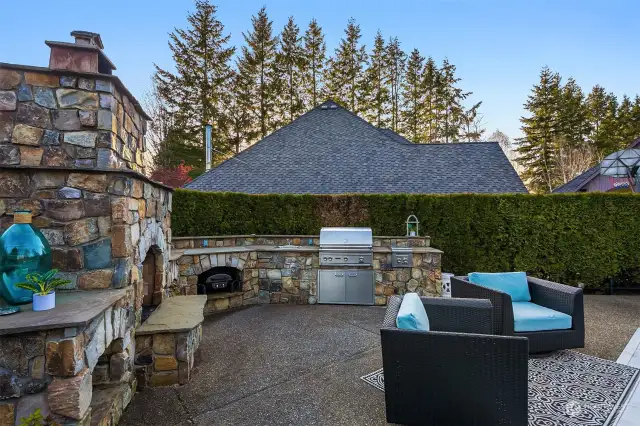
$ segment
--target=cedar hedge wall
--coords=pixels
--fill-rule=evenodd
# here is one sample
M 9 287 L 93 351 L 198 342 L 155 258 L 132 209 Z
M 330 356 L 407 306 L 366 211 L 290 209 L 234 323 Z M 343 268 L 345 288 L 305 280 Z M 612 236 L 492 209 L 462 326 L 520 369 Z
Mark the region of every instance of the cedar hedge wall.
M 196 236 L 242 234 L 318 234 L 321 226 L 371 226 L 375 235 L 404 235 L 406 217 L 413 213 L 419 218 L 421 235 L 431 235 L 431 246 L 444 250 L 443 270 L 459 274 L 475 271 L 498 271 L 523 270 L 533 275 L 575 285 L 581 281 L 591 288 L 606 286 L 609 278 L 640 268 L 640 197 L 633 194 L 614 194 L 494 195 L 472 194 L 438 195 L 250 195 L 234 193 L 210 193 L 178 189 L 174 194 L 172 220 L 173 236 Z

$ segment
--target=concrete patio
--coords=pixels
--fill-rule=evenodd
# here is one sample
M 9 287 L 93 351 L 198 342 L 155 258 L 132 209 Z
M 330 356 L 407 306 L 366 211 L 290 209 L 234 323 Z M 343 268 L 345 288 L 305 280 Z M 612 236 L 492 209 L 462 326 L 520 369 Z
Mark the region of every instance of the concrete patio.
M 264 305 L 207 317 L 203 325 L 203 339 L 191 382 L 186 386 L 148 389 L 135 396 L 121 420 L 121 425 L 156 425 L 161 420 L 164 425 L 231 425 L 320 424 L 343 425 L 365 424 L 370 425 L 384 424 L 384 394 L 359 379 L 363 375 L 379 368 L 382 364 L 379 346 L 379 328 L 384 316 L 384 308 L 352 306 L 292 306 Z
M 384 394 L 358 378 L 381 367 L 379 328 L 386 311 L 380 307 L 314 305 L 308 306 L 262 305 L 205 317 L 200 354 L 188 385 L 148 389 L 136 395 L 125 412 L 120 425 L 156 425 L 160 419 L 167 425 L 289 425 L 294 424 L 317 425 L 385 425 Z M 587 332 L 587 345 L 583 351 L 592 355 L 616 359 L 638 326 L 637 308 L 640 298 L 632 296 L 608 296 L 586 295 L 585 300 L 585 324 Z M 635 407 L 635 399 L 631 408 L 620 420 L 625 426 L 635 424 L 626 422 Z M 616 333 L 605 332 L 617 324 Z

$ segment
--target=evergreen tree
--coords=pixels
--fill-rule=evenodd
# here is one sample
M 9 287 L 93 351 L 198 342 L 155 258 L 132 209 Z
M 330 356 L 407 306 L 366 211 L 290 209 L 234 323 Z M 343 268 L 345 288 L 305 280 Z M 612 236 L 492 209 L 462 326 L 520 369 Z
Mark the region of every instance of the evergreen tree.
M 442 120 L 439 126 L 441 133 L 442 142 L 447 143 L 459 141 L 461 137 L 461 132 L 464 121 L 464 108 L 462 103 L 471 93 L 464 93 L 456 84 L 461 80 L 455 74 L 456 67 L 445 58 L 441 68 L 441 78 L 439 86 L 439 97 L 441 100 L 443 108 L 439 116 Z
M 400 47 L 400 43 L 397 37 L 391 38 L 386 49 L 386 56 L 388 80 L 391 106 L 390 111 L 391 129 L 397 132 L 400 116 L 401 90 L 402 82 L 404 77 L 406 62 L 406 55 Z
M 298 26 L 296 25 L 293 17 L 290 17 L 281 35 L 280 50 L 277 55 L 277 64 L 283 89 L 281 96 L 281 110 L 287 122 L 291 122 L 305 110 L 304 100 L 304 77 L 303 72 L 304 64 L 304 52 Z
M 383 36 L 379 30 L 375 38 L 372 52 L 369 58 L 369 62 L 368 67 L 365 72 L 365 84 L 366 88 L 363 90 L 366 97 L 365 109 L 363 111 L 364 118 L 376 126 L 382 128 L 388 126 L 388 118 L 390 103 L 389 91 L 387 85 L 388 76 L 387 71 L 387 63 L 386 48 Z
M 619 104 L 616 96 L 610 93 L 605 96 L 606 101 L 604 113 L 598 126 L 598 130 L 593 136 L 593 142 L 598 161 L 602 161 L 603 158 L 619 149 L 621 144 L 619 138 L 619 129 L 618 112 Z
M 324 90 L 322 84 L 324 71 L 326 60 L 326 46 L 322 29 L 314 18 L 309 24 L 304 37 L 304 55 L 303 68 L 305 79 L 305 89 L 306 95 L 309 100 L 310 107 L 315 107 L 321 103 L 324 99 L 322 94 Z
M 524 106 L 530 115 L 521 119 L 522 125 L 521 129 L 525 136 L 518 140 L 519 146 L 517 150 L 519 156 L 517 160 L 524 169 L 523 177 L 534 192 L 547 192 L 552 190 L 556 183 L 554 176 L 555 151 L 554 146 L 556 139 L 560 133 L 558 119 L 558 106 L 560 102 L 560 76 L 556 73 L 552 72 L 547 66 L 541 70 L 539 83 L 535 85 Z
M 269 133 L 277 128 L 280 123 L 275 113 L 277 102 L 277 97 L 280 86 L 280 81 L 275 62 L 279 37 L 273 35 L 272 24 L 267 15 L 265 6 L 256 15 L 252 17 L 252 30 L 243 34 L 246 45 L 242 47 L 242 54 L 238 64 L 239 71 L 247 81 L 251 81 L 253 85 L 253 104 L 250 110 L 255 116 L 258 124 L 257 136 L 262 139 Z
M 442 98 L 438 96 L 442 93 L 441 84 L 442 80 L 440 71 L 432 57 L 428 57 L 423 72 L 423 89 L 425 92 L 423 115 L 423 121 L 426 128 L 425 139 L 425 143 L 432 143 L 437 142 L 440 134 L 439 127 L 440 113 L 443 109 Z
M 597 153 L 600 158 L 601 156 L 601 151 L 598 146 L 601 144 L 601 126 L 607 115 L 610 94 L 607 94 L 605 90 L 602 86 L 597 85 L 593 87 L 586 100 L 588 111 L 589 123 L 591 131 L 589 137 L 590 144 Z
M 156 65 L 154 78 L 158 91 L 174 120 L 168 138 L 172 154 L 168 166 L 177 166 L 180 160 L 185 160 L 187 166 L 194 166 L 195 175 L 203 170 L 204 157 L 203 128 L 205 124 L 213 124 L 212 141 L 220 153 L 228 150 L 227 130 L 228 122 L 225 112 L 225 106 L 227 99 L 227 89 L 232 73 L 229 63 L 235 49 L 227 46 L 230 37 L 223 34 L 224 28 L 222 24 L 216 17 L 216 7 L 205 0 L 195 0 L 196 11 L 187 16 L 188 29 L 177 29 L 171 33 L 169 43 L 176 69 L 175 74 Z
M 461 115 L 462 124 L 461 133 L 462 140 L 469 142 L 476 142 L 481 140 L 482 136 L 486 131 L 483 127 L 483 115 L 479 113 L 479 108 L 483 102 L 478 102 Z
M 400 113 L 402 133 L 409 139 L 415 143 L 425 143 L 425 138 L 423 121 L 423 116 L 425 96 L 425 90 L 422 75 L 424 63 L 424 58 L 417 49 L 413 49 L 408 59 L 405 78 L 402 84 L 402 101 Z
M 559 181 L 564 184 L 593 165 L 593 150 L 588 141 L 590 130 L 589 116 L 584 94 L 573 78 L 569 78 L 561 90 L 558 108 L 558 128 L 559 134 L 555 143 L 555 166 Z
M 617 115 L 618 141 L 619 139 L 618 149 L 624 149 L 632 142 L 640 136 L 640 96 L 637 96 L 633 102 L 627 95 L 624 95 L 623 99 L 619 106 Z
M 253 90 L 254 82 L 246 77 L 249 73 L 241 69 L 233 77 L 231 89 L 232 94 L 231 99 L 228 105 L 228 114 L 230 122 L 230 142 L 233 148 L 234 153 L 239 153 L 243 144 L 247 144 L 253 141 L 257 136 L 257 122 L 256 115 L 251 112 L 254 105 Z
M 335 56 L 329 59 L 329 69 L 326 81 L 326 85 L 329 96 L 349 109 L 354 113 L 359 114 L 364 107 L 364 103 L 362 97 L 362 90 L 364 82 L 364 75 L 363 68 L 367 60 L 367 55 L 365 47 L 360 45 L 361 31 L 353 18 L 351 18 L 345 31 L 345 37 L 341 39 L 340 43 L 335 52 Z

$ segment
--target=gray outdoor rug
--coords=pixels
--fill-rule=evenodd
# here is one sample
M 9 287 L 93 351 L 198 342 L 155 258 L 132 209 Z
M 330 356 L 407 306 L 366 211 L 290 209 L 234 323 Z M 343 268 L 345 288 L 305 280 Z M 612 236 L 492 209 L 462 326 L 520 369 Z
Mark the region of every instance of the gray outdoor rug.
M 613 425 L 623 406 L 626 398 L 637 384 L 639 373 L 638 369 L 577 352 L 565 350 L 557 352 L 547 357 L 533 358 L 529 359 L 529 377 L 528 407 L 529 426 L 609 426 Z M 383 370 L 379 369 L 360 378 L 380 390 L 384 392 L 384 381 Z

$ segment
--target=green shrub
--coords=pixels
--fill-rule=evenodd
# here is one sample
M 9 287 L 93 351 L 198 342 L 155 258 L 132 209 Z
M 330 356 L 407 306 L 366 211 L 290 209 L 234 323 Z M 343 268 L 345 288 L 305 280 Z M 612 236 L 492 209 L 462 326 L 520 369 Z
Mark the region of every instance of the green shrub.
M 640 197 L 633 194 L 620 194 L 488 195 L 477 194 L 427 195 L 254 195 L 177 190 L 174 194 L 172 224 L 174 236 L 191 236 L 249 234 L 317 234 L 322 226 L 371 226 L 375 235 L 404 235 L 406 217 L 413 213 L 419 218 L 421 235 L 431 235 L 432 246 L 444 250 L 443 270 L 459 274 L 475 271 L 523 270 L 533 275 L 575 285 L 581 281 L 592 288 L 601 287 L 609 277 L 640 267 Z

